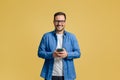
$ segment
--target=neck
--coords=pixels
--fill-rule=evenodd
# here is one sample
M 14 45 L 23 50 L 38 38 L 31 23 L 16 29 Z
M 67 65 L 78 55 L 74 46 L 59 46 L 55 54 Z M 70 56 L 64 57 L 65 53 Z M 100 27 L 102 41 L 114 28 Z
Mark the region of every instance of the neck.
M 57 34 L 63 34 L 64 32 L 64 30 L 60 31 L 56 31 Z

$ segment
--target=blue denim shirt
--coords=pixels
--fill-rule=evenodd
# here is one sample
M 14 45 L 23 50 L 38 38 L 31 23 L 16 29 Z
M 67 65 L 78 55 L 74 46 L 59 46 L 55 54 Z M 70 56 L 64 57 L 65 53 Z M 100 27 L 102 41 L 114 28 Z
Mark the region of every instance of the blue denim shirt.
M 55 51 L 57 44 L 57 37 L 55 31 L 50 31 L 52 32 L 45 33 L 43 36 L 39 46 L 38 52 L 38 56 L 41 58 L 45 59 L 45 61 L 42 69 L 41 74 L 40 76 L 48 80 L 51 80 L 52 76 L 53 67 L 54 61 L 53 52 Z M 73 34 L 66 31 L 64 31 L 63 40 L 63 42 L 62 47 L 65 48 L 68 54 L 68 56 L 67 57 L 63 59 L 63 63 L 64 79 L 67 80 L 74 80 L 76 77 L 76 73 L 75 71 L 73 59 L 81 57 L 80 56 L 80 49 L 76 38 L 74 34 L 73 36 Z

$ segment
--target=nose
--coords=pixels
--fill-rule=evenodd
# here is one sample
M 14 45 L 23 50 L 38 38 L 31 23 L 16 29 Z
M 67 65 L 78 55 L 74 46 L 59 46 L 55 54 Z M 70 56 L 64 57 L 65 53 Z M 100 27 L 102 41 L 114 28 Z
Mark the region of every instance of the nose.
M 61 22 L 58 22 L 58 25 L 61 25 Z

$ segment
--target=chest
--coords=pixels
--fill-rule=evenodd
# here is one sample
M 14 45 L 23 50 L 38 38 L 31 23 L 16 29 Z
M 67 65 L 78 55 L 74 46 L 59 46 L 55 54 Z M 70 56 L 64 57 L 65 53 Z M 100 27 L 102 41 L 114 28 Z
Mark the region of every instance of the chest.
M 69 37 L 64 37 L 62 38 L 58 37 L 60 38 L 55 37 L 51 37 L 47 39 L 46 45 L 46 49 L 49 51 L 54 51 L 59 43 L 62 47 L 63 49 L 64 47 L 67 51 L 71 51 L 72 49 L 73 42 L 71 38 Z

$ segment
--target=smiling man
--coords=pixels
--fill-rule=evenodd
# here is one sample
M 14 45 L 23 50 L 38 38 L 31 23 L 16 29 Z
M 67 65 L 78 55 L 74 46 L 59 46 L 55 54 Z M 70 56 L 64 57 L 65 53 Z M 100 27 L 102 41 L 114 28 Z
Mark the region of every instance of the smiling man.
M 38 50 L 38 56 L 41 58 L 45 59 L 45 60 L 41 73 L 41 77 L 42 77 L 46 80 L 74 80 L 76 78 L 76 74 L 73 60 L 80 57 L 80 49 L 76 38 L 74 34 L 71 33 L 66 31 L 65 29 L 66 19 L 66 14 L 62 12 L 58 12 L 54 14 L 54 18 L 53 22 L 55 27 L 55 30 L 44 34 L 40 43 Z

